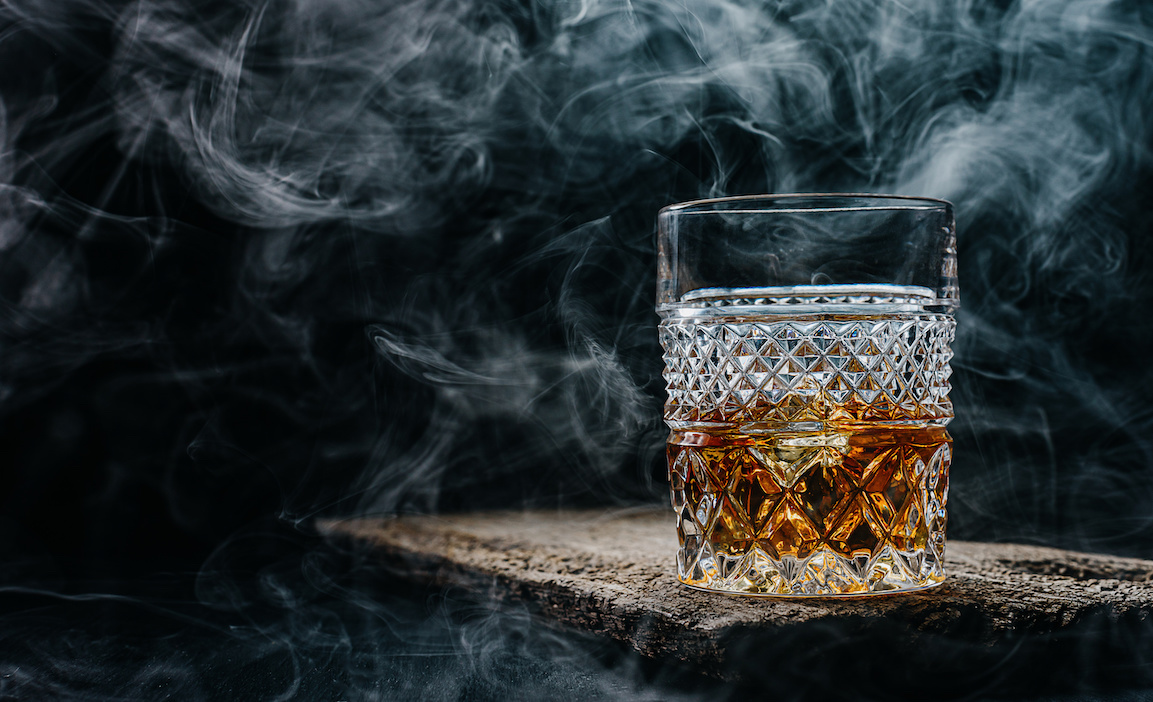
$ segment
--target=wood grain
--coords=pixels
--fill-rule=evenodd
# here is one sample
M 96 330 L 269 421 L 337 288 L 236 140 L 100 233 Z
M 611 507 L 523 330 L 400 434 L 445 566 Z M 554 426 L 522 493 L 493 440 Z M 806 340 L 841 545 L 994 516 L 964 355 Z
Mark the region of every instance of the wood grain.
M 946 553 L 947 583 L 924 592 L 888 596 L 792 599 L 721 595 L 694 590 L 679 583 L 674 575 L 675 530 L 671 513 L 646 510 L 503 512 L 328 521 L 319 524 L 322 533 L 351 540 L 373 550 L 396 576 L 418 583 L 449 584 L 531 603 L 541 615 L 578 628 L 614 637 L 653 657 L 672 657 L 708 666 L 720 665 L 734 633 L 768 634 L 790 628 L 851 621 L 858 630 L 879 623 L 991 645 L 1024 632 L 1058 632 L 1090 617 L 1144 621 L 1153 609 L 1153 561 L 1019 545 L 950 541 Z

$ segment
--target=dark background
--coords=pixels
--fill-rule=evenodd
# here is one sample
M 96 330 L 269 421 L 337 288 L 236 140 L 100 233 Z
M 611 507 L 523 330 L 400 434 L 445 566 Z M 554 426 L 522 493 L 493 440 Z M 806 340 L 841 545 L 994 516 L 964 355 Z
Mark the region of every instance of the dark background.
M 376 566 L 314 537 L 317 517 L 520 507 L 657 504 L 665 500 L 661 378 L 656 337 L 654 215 L 662 205 L 697 197 L 768 192 L 886 192 L 947 198 L 957 205 L 962 297 L 953 381 L 955 451 L 949 538 L 1023 542 L 1153 557 L 1151 304 L 1150 117 L 1153 111 L 1153 10 L 1139 2 L 481 2 L 4 2 L 0 5 L 0 694 L 23 698 L 427 698 L 556 697 L 669 699 L 736 695 L 672 664 L 643 662 L 615 645 L 549 629 L 522 610 L 446 592 L 405 591 Z M 1051 693 L 1010 683 L 1014 674 L 1044 666 L 1046 653 L 996 652 L 997 659 L 953 657 L 960 698 Z M 1058 676 L 1065 696 L 1149 684 L 1149 667 L 1133 662 L 1122 677 L 1091 655 Z M 1112 644 L 1108 627 L 1060 644 L 1080 652 L 1145 646 L 1152 638 Z M 778 692 L 787 698 L 827 694 L 831 678 L 795 673 Z M 823 642 L 802 663 L 817 671 L 840 661 Z M 919 686 L 863 690 L 860 694 L 917 697 Z

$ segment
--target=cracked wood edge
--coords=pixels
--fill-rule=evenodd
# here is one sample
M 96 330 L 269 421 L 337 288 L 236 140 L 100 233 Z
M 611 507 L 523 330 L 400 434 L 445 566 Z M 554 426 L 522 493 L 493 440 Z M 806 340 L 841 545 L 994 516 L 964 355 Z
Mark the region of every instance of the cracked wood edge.
M 1090 616 L 1147 618 L 1153 607 L 1153 561 L 1022 545 L 949 541 L 945 556 L 947 583 L 927 591 L 899 595 L 842 599 L 785 599 L 712 594 L 685 587 L 676 580 L 674 560 L 677 547 L 673 517 L 664 510 L 501 512 L 322 521 L 317 526 L 322 533 L 367 547 L 397 576 L 418 583 L 449 584 L 531 603 L 541 614 L 568 625 L 625 640 L 646 655 L 675 657 L 713 665 L 723 657 L 723 638 L 735 632 L 764 632 L 816 622 L 897 623 L 914 630 L 991 643 L 1013 634 L 1056 632 Z

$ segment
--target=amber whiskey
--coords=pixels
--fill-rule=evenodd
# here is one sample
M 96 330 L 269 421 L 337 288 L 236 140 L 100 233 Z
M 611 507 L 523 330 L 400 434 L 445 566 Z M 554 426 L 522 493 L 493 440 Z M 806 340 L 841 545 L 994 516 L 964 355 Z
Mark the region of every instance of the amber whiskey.
M 844 424 L 830 426 L 820 431 L 769 431 L 752 434 L 737 429 L 673 431 L 668 443 L 670 478 L 681 543 L 678 571 L 683 583 L 755 594 L 850 594 L 926 587 L 944 580 L 940 560 L 943 555 L 951 440 L 944 427 L 911 427 Z

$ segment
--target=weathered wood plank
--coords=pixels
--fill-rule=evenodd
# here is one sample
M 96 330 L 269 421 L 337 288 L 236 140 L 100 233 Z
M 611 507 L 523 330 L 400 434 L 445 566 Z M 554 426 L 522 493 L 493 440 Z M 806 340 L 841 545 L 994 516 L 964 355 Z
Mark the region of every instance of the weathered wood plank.
M 687 588 L 676 581 L 673 564 L 676 542 L 672 516 L 661 510 L 488 513 L 322 522 L 321 532 L 351 539 L 373 549 L 403 577 L 416 582 L 452 584 L 533 603 L 545 617 L 625 641 L 644 654 L 715 665 L 724 657 L 724 642 L 734 632 L 769 632 L 811 623 L 852 621 L 859 627 L 875 622 L 991 644 L 1022 632 L 1058 632 L 1089 616 L 1145 620 L 1153 609 L 1153 561 L 1073 552 L 1033 546 L 950 541 L 946 554 L 947 583 L 929 591 L 901 595 L 842 599 L 755 598 L 712 594 Z

